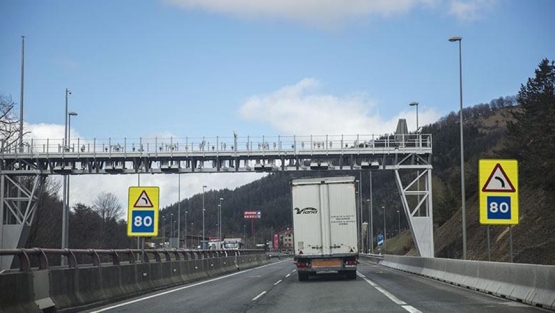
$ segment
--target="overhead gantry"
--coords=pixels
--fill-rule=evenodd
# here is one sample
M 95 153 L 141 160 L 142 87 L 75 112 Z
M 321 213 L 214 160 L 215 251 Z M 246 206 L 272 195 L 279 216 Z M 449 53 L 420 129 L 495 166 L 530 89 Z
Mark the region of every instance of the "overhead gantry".
M 50 175 L 149 174 L 180 173 L 226 173 L 303 171 L 394 170 L 403 206 L 413 234 L 416 247 L 421 256 L 434 257 L 432 224 L 431 177 L 432 136 L 428 134 L 391 134 L 387 135 L 337 135 L 303 136 L 220 137 L 184 138 L 117 138 L 87 140 L 78 138 L 65 145 L 63 139 L 29 140 L 23 149 L 1 149 L 0 177 L 1 197 L 0 206 L 1 248 L 14 248 L 20 246 L 37 210 L 38 193 L 45 178 Z M 402 172 L 417 173 L 405 187 L 404 182 L 409 175 Z M 412 197 L 418 197 L 417 204 L 412 208 L 408 206 L 415 201 L 407 201 Z M 414 184 L 420 185 L 415 191 Z

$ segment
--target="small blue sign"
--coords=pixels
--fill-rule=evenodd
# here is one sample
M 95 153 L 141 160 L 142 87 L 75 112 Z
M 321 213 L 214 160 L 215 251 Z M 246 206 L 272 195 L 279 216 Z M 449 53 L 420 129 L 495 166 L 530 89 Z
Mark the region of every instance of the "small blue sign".
M 154 232 L 154 216 L 155 212 L 152 210 L 132 210 L 131 231 L 134 233 L 150 233 Z
M 384 243 L 384 239 L 382 234 L 378 234 L 377 239 L 378 247 L 383 247 Z
M 487 218 L 491 220 L 511 220 L 511 196 L 487 196 Z

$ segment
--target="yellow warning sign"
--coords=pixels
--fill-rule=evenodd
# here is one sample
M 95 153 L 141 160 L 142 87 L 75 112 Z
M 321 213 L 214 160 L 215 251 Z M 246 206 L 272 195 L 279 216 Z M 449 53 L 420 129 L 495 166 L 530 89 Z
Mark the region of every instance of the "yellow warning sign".
M 518 164 L 516 160 L 486 160 L 484 159 L 479 161 L 479 178 L 480 200 L 480 224 L 505 225 L 513 225 L 518 224 L 519 219 L 518 180 Z
M 158 235 L 159 197 L 159 187 L 129 187 L 128 204 L 128 236 L 133 236 L 154 237 Z

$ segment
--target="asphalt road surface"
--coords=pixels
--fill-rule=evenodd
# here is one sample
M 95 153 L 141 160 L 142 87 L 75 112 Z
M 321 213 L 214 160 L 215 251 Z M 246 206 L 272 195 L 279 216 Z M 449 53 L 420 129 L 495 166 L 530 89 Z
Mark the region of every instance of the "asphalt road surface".
M 298 281 L 297 274 L 292 259 L 280 260 L 258 268 L 246 270 L 209 280 L 186 285 L 108 305 L 87 312 L 127 312 L 132 313 L 161 312 L 165 313 L 176 312 L 243 312 L 247 313 L 346 312 L 461 312 L 476 313 L 551 312 L 520 303 L 488 295 L 418 276 L 397 271 L 362 260 L 358 268 L 358 276 L 356 280 L 347 280 L 342 276 L 327 274 L 320 274 L 302 282 Z

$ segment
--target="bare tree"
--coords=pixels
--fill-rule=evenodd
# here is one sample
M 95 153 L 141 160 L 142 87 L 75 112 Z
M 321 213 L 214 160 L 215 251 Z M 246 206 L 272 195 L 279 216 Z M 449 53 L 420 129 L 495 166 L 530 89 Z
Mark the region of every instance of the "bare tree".
M 103 220 L 105 222 L 112 220 L 117 220 L 123 213 L 123 209 L 122 205 L 118 201 L 116 195 L 112 193 L 102 192 L 97 196 L 93 202 L 93 210 L 97 212 Z
M 6 151 L 12 149 L 18 145 L 18 142 L 21 135 L 20 133 L 19 120 L 15 111 L 15 103 L 10 96 L 6 96 L 0 93 L 0 151 Z

